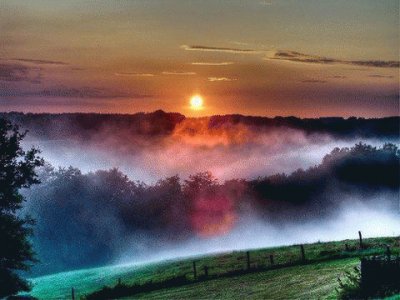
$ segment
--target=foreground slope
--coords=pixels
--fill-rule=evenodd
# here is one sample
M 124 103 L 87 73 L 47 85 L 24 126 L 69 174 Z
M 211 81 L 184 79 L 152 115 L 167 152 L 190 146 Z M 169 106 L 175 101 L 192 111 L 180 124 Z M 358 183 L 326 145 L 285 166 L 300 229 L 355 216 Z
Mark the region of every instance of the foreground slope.
M 359 264 L 359 257 L 379 253 L 385 253 L 384 245 L 390 245 L 392 250 L 393 254 L 399 254 L 399 237 L 365 239 L 364 244 L 369 248 L 365 249 L 359 249 L 357 240 L 348 240 L 339 242 L 319 243 L 304 245 L 307 264 L 301 262 L 301 253 L 298 245 L 253 250 L 249 252 L 252 268 L 263 267 L 268 268 L 259 272 L 245 274 L 229 277 L 216 278 L 179 287 L 173 287 L 144 294 L 136 294 L 133 298 L 204 298 L 270 298 L 277 299 L 298 298 L 302 299 L 335 297 L 335 289 L 338 285 L 337 278 L 353 268 Z M 31 295 L 43 299 L 70 299 L 72 286 L 75 290 L 75 294 L 77 298 L 100 289 L 104 286 L 115 286 L 119 279 L 125 284 L 133 284 L 149 282 L 161 282 L 174 277 L 185 275 L 189 279 L 193 279 L 192 262 L 196 261 L 198 275 L 203 275 L 204 266 L 209 267 L 210 278 L 233 270 L 245 270 L 247 264 L 245 251 L 229 253 L 142 265 L 111 266 L 61 273 L 34 278 L 32 281 L 34 285 Z M 274 266 L 280 268 L 268 270 L 270 263 L 269 256 L 274 255 Z
M 335 290 L 338 286 L 337 278 L 343 275 L 345 271 L 350 271 L 359 264 L 359 259 L 347 259 L 328 261 L 309 265 L 297 266 L 238 276 L 231 278 L 223 278 L 206 282 L 197 283 L 192 285 L 179 288 L 173 288 L 137 295 L 131 298 L 124 299 L 232 299 L 305 299 L 337 298 Z

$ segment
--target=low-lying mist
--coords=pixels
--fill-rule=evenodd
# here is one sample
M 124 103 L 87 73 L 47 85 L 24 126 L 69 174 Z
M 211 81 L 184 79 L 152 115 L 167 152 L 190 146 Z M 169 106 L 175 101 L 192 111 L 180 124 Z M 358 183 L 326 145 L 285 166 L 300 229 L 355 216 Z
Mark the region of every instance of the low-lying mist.
M 352 199 L 353 204 L 344 205 L 338 209 L 334 216 L 321 220 L 312 220 L 299 224 L 293 224 L 289 221 L 284 226 L 275 224 L 266 220 L 257 218 L 257 214 L 242 216 L 231 232 L 224 235 L 205 239 L 193 238 L 174 245 L 162 245 L 156 250 L 149 251 L 150 246 L 142 245 L 147 253 L 142 255 L 131 252 L 137 245 L 137 241 L 130 241 L 124 250 L 116 256 L 114 263 L 119 264 L 142 263 L 194 256 L 215 253 L 223 253 L 237 250 L 254 249 L 278 246 L 309 243 L 335 241 L 358 238 L 358 231 L 362 232 L 364 238 L 384 236 L 400 236 L 400 213 L 397 209 L 391 210 L 388 206 L 380 204 L 376 205 L 372 204 L 365 205 L 360 201 Z M 392 201 L 396 201 L 398 195 L 391 195 Z
M 326 135 L 307 135 L 296 130 L 261 132 L 250 138 L 218 136 L 205 136 L 173 134 L 156 141 L 140 141 L 141 146 L 130 147 L 127 143 L 120 147 L 99 149 L 98 145 L 110 142 L 104 141 L 96 145 L 88 142 L 77 149 L 74 145 L 65 145 L 72 161 L 86 163 L 86 168 L 55 168 L 49 164 L 39 172 L 42 183 L 24 192 L 28 200 L 25 208 L 37 221 L 33 243 L 41 261 L 33 271 L 38 274 L 116 263 L 137 263 L 216 252 L 299 243 L 356 238 L 359 229 L 367 236 L 400 235 L 399 192 L 399 151 L 394 144 L 367 145 L 358 143 L 349 148 L 335 147 L 350 144 L 349 140 L 336 140 Z M 126 167 L 109 169 L 107 165 L 91 165 L 89 157 L 98 156 L 99 160 L 117 167 L 116 160 Z M 42 153 L 48 159 L 47 151 L 57 152 L 57 147 L 53 146 Z M 130 154 L 132 159 L 125 155 L 134 149 L 138 150 Z M 213 172 L 201 172 L 204 168 L 209 168 Z M 63 164 L 69 164 L 64 158 Z
M 185 179 L 191 174 L 199 172 L 209 171 L 221 180 L 240 178 L 250 179 L 278 173 L 289 173 L 301 168 L 307 168 L 318 164 L 326 153 L 337 147 L 349 147 L 360 141 L 376 146 L 388 142 L 399 143 L 398 137 L 379 137 L 371 135 L 336 135 L 314 131 L 307 131 L 284 126 L 271 128 L 239 123 L 228 123 L 213 127 L 209 118 L 202 119 L 186 119 L 176 124 L 168 134 L 144 134 L 133 133 L 125 128 L 111 126 L 103 126 L 94 133 L 84 137 L 73 133 L 62 139 L 56 139 L 32 132 L 32 137 L 25 142 L 26 147 L 33 145 L 40 149 L 46 160 L 54 166 L 66 167 L 73 166 L 85 172 L 89 172 L 104 169 L 117 168 L 134 180 L 154 183 L 161 178 L 177 175 Z M 67 131 L 64 127 L 61 131 Z
M 33 244 L 41 262 L 34 267 L 35 275 L 114 263 L 135 263 L 216 252 L 298 243 L 356 238 L 358 229 L 366 236 L 400 235 L 399 198 L 399 133 L 400 117 L 377 119 L 339 118 L 300 119 L 293 117 L 264 118 L 236 115 L 189 118 L 179 114 L 159 111 L 149 114 L 121 115 L 81 114 L 0 114 L 28 131 L 23 147 L 37 146 L 48 164 L 38 172 L 42 183 L 23 192 L 27 197 L 25 212 L 31 214 L 37 221 L 34 230 Z

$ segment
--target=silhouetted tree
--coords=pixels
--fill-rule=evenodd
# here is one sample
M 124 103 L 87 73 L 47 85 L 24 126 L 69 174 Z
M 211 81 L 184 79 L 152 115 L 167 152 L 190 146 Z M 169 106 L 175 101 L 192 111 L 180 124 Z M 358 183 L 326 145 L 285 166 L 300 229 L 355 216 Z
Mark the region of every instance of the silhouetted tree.
M 184 194 L 187 199 L 191 201 L 196 198 L 202 195 L 213 193 L 215 193 L 219 185 L 217 179 L 213 176 L 211 172 L 207 171 L 208 172 L 201 172 L 194 175 L 190 175 L 188 179 L 184 181 L 183 190 Z
M 304 170 L 300 169 L 288 175 L 280 174 L 249 181 L 250 189 L 254 194 L 260 211 L 269 212 L 265 216 L 271 220 L 275 215 L 278 222 L 284 210 L 286 215 L 299 220 L 308 219 L 310 215 L 319 216 L 330 214 L 336 211 L 334 208 L 344 201 L 351 201 L 349 194 L 366 203 L 379 200 L 379 193 L 385 192 L 398 194 L 399 189 L 398 180 L 400 176 L 400 156 L 397 146 L 389 143 L 380 148 L 358 142 L 354 147 L 336 148 L 324 157 L 322 163 Z M 394 208 L 396 204 L 392 200 L 390 205 Z
M 21 209 L 24 198 L 19 191 L 22 188 L 27 188 L 33 184 L 38 183 L 35 168 L 43 165 L 43 160 L 37 156 L 39 151 L 33 148 L 28 151 L 24 151 L 21 147 L 20 143 L 26 134 L 19 132 L 19 128 L 8 121 L 4 119 L 0 119 L 0 246 L 0 298 L 15 294 L 20 291 L 28 291 L 30 288 L 29 282 L 20 277 L 18 271 L 28 270 L 30 266 L 35 260 L 30 241 L 27 239 L 32 232 L 33 219 L 19 216 L 17 212 Z

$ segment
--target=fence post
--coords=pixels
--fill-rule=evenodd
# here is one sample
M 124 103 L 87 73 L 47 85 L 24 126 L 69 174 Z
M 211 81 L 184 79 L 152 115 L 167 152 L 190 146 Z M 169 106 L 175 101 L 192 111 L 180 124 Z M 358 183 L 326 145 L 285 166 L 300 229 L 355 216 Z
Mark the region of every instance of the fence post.
M 302 261 L 305 261 L 306 260 L 305 256 L 305 252 L 304 247 L 305 246 L 301 245 L 300 244 L 301 256 Z
M 359 237 L 359 246 L 361 250 L 363 247 L 362 235 L 361 231 L 358 231 Z
M 72 300 L 75 300 L 75 290 L 72 286 L 71 290 L 71 294 Z
M 208 266 L 204 266 L 204 271 L 205 277 L 208 277 Z
M 247 260 L 247 270 L 251 269 L 250 268 L 250 252 L 248 251 L 246 252 Z
M 273 254 L 270 254 L 269 258 L 270 260 L 270 265 L 272 266 L 274 263 L 274 259 Z
M 193 270 L 194 278 L 196 281 L 197 277 L 196 263 L 197 262 L 193 261 Z

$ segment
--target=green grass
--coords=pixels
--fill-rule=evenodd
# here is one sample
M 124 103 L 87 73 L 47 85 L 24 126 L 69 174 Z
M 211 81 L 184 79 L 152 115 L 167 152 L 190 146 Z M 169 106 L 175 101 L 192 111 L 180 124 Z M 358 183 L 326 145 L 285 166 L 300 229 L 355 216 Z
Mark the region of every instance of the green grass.
M 399 238 L 376 238 L 363 240 L 370 247 L 365 250 L 357 250 L 358 240 L 351 240 L 338 242 L 318 243 L 304 245 L 306 257 L 314 263 L 307 265 L 290 267 L 228 278 L 221 278 L 187 286 L 149 293 L 145 295 L 138 295 L 134 297 L 175 298 L 207 298 L 211 297 L 224 298 L 271 298 L 278 299 L 334 297 L 338 275 L 351 268 L 359 262 L 358 257 L 385 252 L 381 244 L 389 244 L 394 254 L 400 254 Z M 60 273 L 31 279 L 34 285 L 31 295 L 43 299 L 70 299 L 71 287 L 75 288 L 77 298 L 101 288 L 105 285 L 114 286 L 119 278 L 126 284 L 160 281 L 187 273 L 188 278 L 193 278 L 192 269 L 193 258 L 145 265 L 117 266 L 111 266 Z M 232 270 L 242 269 L 246 268 L 246 254 L 242 250 L 229 253 L 195 258 L 197 265 L 198 273 L 202 274 L 203 266 L 209 266 L 209 275 L 225 273 Z M 269 254 L 274 254 L 275 264 L 292 264 L 298 262 L 300 258 L 300 246 L 287 246 L 254 250 L 250 252 L 252 266 L 269 266 Z M 345 251 L 344 243 L 346 242 L 353 251 Z
M 337 278 L 347 270 L 350 270 L 359 263 L 358 259 L 351 258 L 317 263 L 309 265 L 298 266 L 238 276 L 231 278 L 224 278 L 198 283 L 192 285 L 179 288 L 172 288 L 134 296 L 135 299 L 244 299 L 313 299 L 330 298 L 335 299 L 336 294 L 335 289 L 338 285 Z

